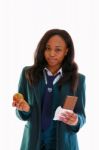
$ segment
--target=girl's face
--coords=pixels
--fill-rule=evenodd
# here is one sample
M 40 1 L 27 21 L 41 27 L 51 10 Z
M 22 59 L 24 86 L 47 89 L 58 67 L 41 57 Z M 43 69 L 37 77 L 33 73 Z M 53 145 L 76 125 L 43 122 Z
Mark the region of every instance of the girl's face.
M 64 58 L 68 51 L 67 45 L 66 45 L 64 40 L 58 35 L 55 35 L 51 37 L 48 41 L 46 45 L 46 48 L 44 54 L 45 60 L 47 61 L 48 67 L 49 70 L 53 72 L 52 73 L 56 72 L 61 66 L 62 62 L 64 59 Z

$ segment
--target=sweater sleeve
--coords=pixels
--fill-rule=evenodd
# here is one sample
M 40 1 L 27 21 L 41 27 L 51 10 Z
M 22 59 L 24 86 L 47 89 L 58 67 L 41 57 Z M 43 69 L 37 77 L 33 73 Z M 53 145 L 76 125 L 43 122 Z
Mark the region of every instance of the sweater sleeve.
M 77 125 L 73 126 L 74 125 L 68 125 L 68 128 L 74 132 L 78 132 L 81 127 L 83 126 L 86 121 L 85 108 L 85 100 L 86 102 L 85 93 L 85 76 L 84 75 L 80 75 L 79 83 L 77 91 L 78 100 L 76 106 L 74 110 L 74 112 L 78 114 L 78 121 Z
M 27 67 L 24 67 L 21 73 L 19 82 L 18 87 L 18 92 L 22 94 L 23 94 L 24 98 L 27 102 L 29 104 L 28 100 L 27 87 L 27 81 L 25 77 L 25 71 Z M 31 114 L 32 110 L 32 106 L 30 104 L 30 111 L 29 112 L 21 111 L 17 109 L 16 110 L 16 114 L 19 119 L 24 120 L 28 120 Z

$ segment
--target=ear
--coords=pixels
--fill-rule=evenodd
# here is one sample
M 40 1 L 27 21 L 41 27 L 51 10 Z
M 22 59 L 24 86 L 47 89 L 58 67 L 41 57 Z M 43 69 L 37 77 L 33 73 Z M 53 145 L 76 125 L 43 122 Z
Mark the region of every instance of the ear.
M 65 55 L 67 55 L 68 51 L 68 49 L 66 49 Z

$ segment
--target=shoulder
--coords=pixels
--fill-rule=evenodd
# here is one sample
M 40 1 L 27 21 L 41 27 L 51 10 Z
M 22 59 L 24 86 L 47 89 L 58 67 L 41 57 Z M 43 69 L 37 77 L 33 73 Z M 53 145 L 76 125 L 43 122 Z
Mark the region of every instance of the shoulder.
M 85 84 L 86 76 L 84 74 L 80 73 L 78 73 L 78 87 L 80 87 L 84 86 L 85 88 Z
M 20 75 L 20 80 L 24 80 L 24 81 L 28 79 L 26 79 L 26 75 L 27 71 L 32 67 L 30 66 L 26 66 L 24 67 L 23 67 L 21 72 Z
M 33 66 L 24 66 L 22 70 L 22 72 L 25 72 L 31 68 Z
M 22 68 L 21 75 L 23 75 L 24 76 L 31 68 L 33 66 L 25 66 Z
M 86 76 L 84 74 L 80 73 L 78 73 L 78 76 L 79 80 L 85 80 L 86 78 Z

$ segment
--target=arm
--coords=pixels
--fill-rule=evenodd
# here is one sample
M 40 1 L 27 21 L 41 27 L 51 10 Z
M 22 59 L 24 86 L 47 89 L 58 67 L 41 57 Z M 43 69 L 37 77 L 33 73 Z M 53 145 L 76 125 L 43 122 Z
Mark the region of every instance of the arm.
M 78 132 L 81 127 L 82 127 L 85 122 L 86 119 L 85 114 L 85 76 L 81 75 L 79 77 L 79 82 L 77 90 L 76 95 L 78 98 L 77 103 L 75 107 L 74 111 L 69 111 L 69 112 L 65 110 L 63 110 L 65 111 L 61 113 L 63 114 L 60 114 L 60 121 L 64 122 L 66 125 L 67 129 L 71 132 L 71 131 L 74 132 Z
M 26 68 L 27 67 L 23 68 L 20 78 L 18 88 L 18 92 L 22 94 L 23 94 L 24 98 L 26 102 L 25 103 L 31 108 L 27 111 L 18 109 L 16 109 L 16 115 L 17 115 L 19 119 L 24 120 L 28 120 L 31 114 L 32 110 L 32 106 L 29 105 L 27 91 L 27 81 L 25 77 L 25 72 Z
M 83 126 L 86 121 L 85 108 L 85 99 L 86 101 L 85 96 L 85 76 L 81 75 L 80 74 L 80 78 L 78 87 L 77 92 L 78 100 L 75 108 L 74 111 L 77 115 L 78 116 L 78 120 L 77 124 L 73 126 L 74 125 L 68 125 L 68 128 L 74 132 L 78 132 L 81 127 Z

